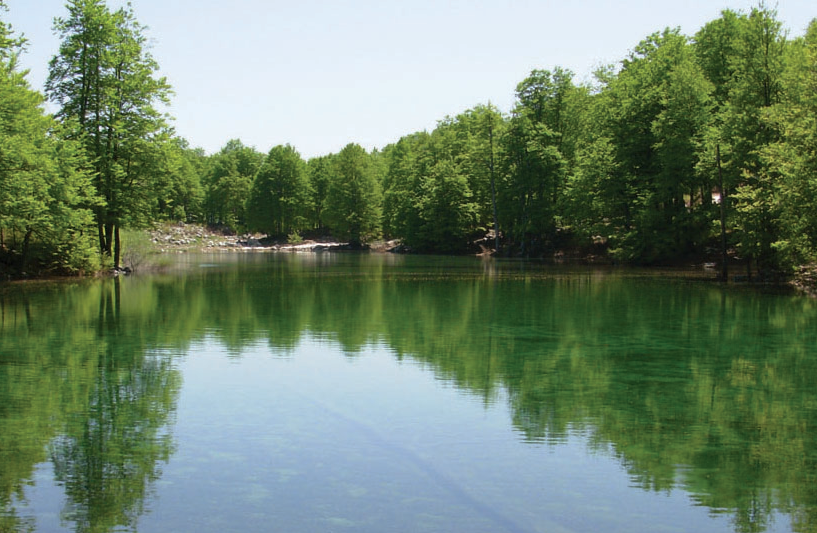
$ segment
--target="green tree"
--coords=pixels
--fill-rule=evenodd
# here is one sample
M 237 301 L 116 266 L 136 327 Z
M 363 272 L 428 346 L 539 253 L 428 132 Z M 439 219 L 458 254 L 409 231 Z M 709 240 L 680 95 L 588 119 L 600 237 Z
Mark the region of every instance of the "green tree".
M 164 144 L 159 175 L 157 176 L 158 188 L 156 211 L 156 217 L 184 222 L 193 222 L 202 220 L 203 216 L 204 189 L 201 182 L 205 156 L 201 149 L 196 150 L 190 148 L 186 140 L 177 137 Z
M 325 216 L 329 186 L 331 178 L 332 159 L 332 155 L 327 155 L 310 159 L 307 163 L 307 175 L 309 183 L 309 189 L 310 199 L 308 203 L 310 207 L 309 221 L 312 228 L 321 232 L 326 226 Z
M 805 36 L 791 44 L 786 50 L 784 68 L 781 79 L 781 99 L 763 114 L 763 124 L 776 132 L 777 140 L 763 147 L 760 153 L 760 165 L 769 187 L 764 188 L 764 192 L 773 199 L 778 222 L 775 241 L 771 245 L 775 254 L 775 266 L 789 271 L 794 267 L 814 260 L 817 253 L 817 159 L 817 18 L 810 23 Z
M 13 36 L 10 27 L 0 20 L 0 271 L 26 272 L 30 266 L 38 270 L 57 270 L 65 273 L 97 269 L 98 261 L 88 236 L 90 227 L 94 193 L 88 175 L 81 170 L 86 161 L 75 142 L 64 138 L 64 130 L 42 111 L 43 96 L 30 89 L 23 72 L 17 70 L 17 59 L 25 40 Z M 0 11 L 6 7 L 0 1 Z
M 254 177 L 247 205 L 247 217 L 249 229 L 277 236 L 284 236 L 301 230 L 305 227 L 309 203 L 309 184 L 306 171 L 306 165 L 298 152 L 290 145 L 273 147 Z
M 516 115 L 510 120 L 503 143 L 504 161 L 503 181 L 498 194 L 499 218 L 512 244 L 526 255 L 542 253 L 545 242 L 552 242 L 555 237 L 557 226 L 556 219 L 562 186 L 567 170 L 566 163 L 556 144 L 557 135 L 544 124 L 536 122 L 526 115 Z
M 410 242 L 413 236 L 417 234 L 422 223 L 418 209 L 421 195 L 420 176 L 424 174 L 423 161 L 419 156 L 429 141 L 429 133 L 422 132 L 402 137 L 390 150 L 387 170 L 383 184 L 384 193 L 383 208 L 383 225 L 385 233 L 390 237 L 401 238 Z
M 468 237 L 473 233 L 477 217 L 477 205 L 473 200 L 473 195 L 467 179 L 459 170 L 457 165 L 451 159 L 441 159 L 431 166 L 428 173 L 420 177 L 420 191 L 419 216 L 422 221 L 415 244 L 410 239 L 408 243 L 423 251 L 441 253 L 459 252 L 468 248 Z
M 729 95 L 734 75 L 734 60 L 741 21 L 741 15 L 731 10 L 724 10 L 719 18 L 707 23 L 695 34 L 694 41 L 695 55 L 703 73 L 713 87 L 711 104 L 712 116 L 705 134 L 698 165 L 698 171 L 701 175 L 715 177 L 714 182 L 719 195 L 718 210 L 721 255 L 720 278 L 724 281 L 728 279 L 729 250 L 728 233 L 728 222 L 732 215 L 730 195 L 740 178 L 734 167 L 724 163 L 724 155 L 729 159 L 730 145 L 725 137 L 724 122 L 728 109 Z
M 333 235 L 337 238 L 347 240 L 354 246 L 358 246 L 379 234 L 381 226 L 380 221 L 382 204 L 380 185 L 373 171 L 369 156 L 361 146 L 351 142 L 333 158 L 333 169 L 327 197 L 327 219 Z
M 730 87 L 729 100 L 723 123 L 723 137 L 730 140 L 730 165 L 739 175 L 733 198 L 735 211 L 735 239 L 740 251 L 747 259 L 756 261 L 759 271 L 766 272 L 779 269 L 781 265 L 774 246 L 781 229 L 779 211 L 781 199 L 777 191 L 776 176 L 763 167 L 760 155 L 765 148 L 778 140 L 778 132 L 763 120 L 763 116 L 775 105 L 780 103 L 783 93 L 783 64 L 787 42 L 776 12 L 762 5 L 741 19 L 735 53 L 733 57 L 734 80 Z
M 681 256 L 702 249 L 710 232 L 711 208 L 711 177 L 697 173 L 698 149 L 710 119 L 710 86 L 703 75 L 687 39 L 676 29 L 667 29 L 643 40 L 623 62 L 621 72 L 611 79 L 598 97 L 604 119 L 598 148 L 609 146 L 614 149 L 615 165 L 605 167 L 616 171 L 602 191 L 615 196 L 602 202 L 616 216 L 615 225 L 608 230 L 613 253 L 628 261 L 653 262 Z
M 462 162 L 466 176 L 469 178 L 469 184 L 474 196 L 474 202 L 478 208 L 477 225 L 493 228 L 495 250 L 499 250 L 500 234 L 497 206 L 497 184 L 500 177 L 502 157 L 500 142 L 505 130 L 506 122 L 500 111 L 490 103 L 486 105 L 478 105 L 457 117 L 458 122 L 465 124 L 468 131 L 468 140 Z
M 587 90 L 574 86 L 572 72 L 558 67 L 552 71 L 534 70 L 516 87 L 516 103 L 502 141 L 503 162 L 502 183 L 498 193 L 499 220 L 513 246 L 525 254 L 541 254 L 546 247 L 555 247 L 558 232 L 562 229 L 567 177 L 575 158 L 583 117 Z
M 237 231 L 243 228 L 246 224 L 246 205 L 249 198 L 253 179 L 264 160 L 264 155 L 253 148 L 245 146 L 239 139 L 232 139 L 219 152 L 211 157 L 209 172 L 206 177 L 205 212 L 207 223 L 215 225 L 222 225 Z
M 51 60 L 46 88 L 49 98 L 61 107 L 57 115 L 74 128 L 74 136 L 83 139 L 89 158 L 93 163 L 94 185 L 103 201 L 95 209 L 100 250 L 119 265 L 120 253 L 119 229 L 124 225 L 139 225 L 155 203 L 154 182 L 161 156 L 160 144 L 166 140 L 164 116 L 156 109 L 156 104 L 166 103 L 170 89 L 165 79 L 155 77 L 158 65 L 148 52 L 145 28 L 137 22 L 130 6 L 111 12 L 103 0 L 68 0 L 66 17 L 56 19 L 54 28 L 61 40 L 59 53 Z

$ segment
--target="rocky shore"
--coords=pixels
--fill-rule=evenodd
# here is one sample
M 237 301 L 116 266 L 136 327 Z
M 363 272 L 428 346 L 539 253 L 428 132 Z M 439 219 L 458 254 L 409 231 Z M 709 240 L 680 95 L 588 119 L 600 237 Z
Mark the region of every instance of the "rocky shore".
M 174 223 L 164 225 L 150 231 L 150 238 L 159 253 L 194 251 L 202 251 L 206 252 L 223 251 L 244 252 L 248 251 L 315 252 L 350 249 L 348 243 L 338 242 L 330 239 L 304 240 L 298 243 L 279 243 L 262 234 L 249 234 L 237 235 L 208 228 L 204 226 L 195 224 Z M 388 249 L 390 243 L 382 243 L 371 248 L 375 249 Z
M 796 288 L 800 291 L 812 297 L 817 297 L 817 265 L 814 264 L 801 267 L 797 270 L 791 283 Z

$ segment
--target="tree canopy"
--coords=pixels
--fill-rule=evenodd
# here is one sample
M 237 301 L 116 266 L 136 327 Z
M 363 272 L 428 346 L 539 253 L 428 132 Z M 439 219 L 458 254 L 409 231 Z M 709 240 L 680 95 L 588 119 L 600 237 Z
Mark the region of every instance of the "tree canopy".
M 516 87 L 514 107 L 505 113 L 487 102 L 443 118 L 432 131 L 412 132 L 380 150 L 369 151 L 352 142 L 338 152 L 304 161 L 293 145 L 278 145 L 265 154 L 233 138 L 211 156 L 175 136 L 161 108 L 172 94 L 149 51 L 147 29 L 138 23 L 131 5 L 111 11 L 104 0 L 67 0 L 65 15 L 54 20 L 61 47 L 51 62 L 44 94 L 59 107 L 54 118 L 42 112 L 43 96 L 29 88 L 16 63 L 25 42 L 0 21 L 0 56 L 2 101 L 0 167 L 0 255 L 4 269 L 18 273 L 30 266 L 76 271 L 92 269 L 101 262 L 119 265 L 119 228 L 138 228 L 164 220 L 205 223 L 236 232 L 253 231 L 281 238 L 308 233 L 363 244 L 376 238 L 400 239 L 407 248 L 422 252 L 455 253 L 495 249 L 498 254 L 537 257 L 568 253 L 603 255 L 615 261 L 643 264 L 669 263 L 694 258 L 721 262 L 742 260 L 751 275 L 790 274 L 796 266 L 815 261 L 817 234 L 815 168 L 815 21 L 804 36 L 790 40 L 775 11 L 762 4 L 747 12 L 726 10 L 690 37 L 671 27 L 644 37 L 620 63 L 599 68 L 592 83 L 577 84 L 570 70 L 534 68 Z

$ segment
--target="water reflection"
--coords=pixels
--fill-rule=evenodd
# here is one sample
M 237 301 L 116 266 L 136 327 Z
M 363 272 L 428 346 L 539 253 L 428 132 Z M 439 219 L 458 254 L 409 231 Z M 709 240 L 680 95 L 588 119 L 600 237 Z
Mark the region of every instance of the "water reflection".
M 616 455 L 635 485 L 648 492 L 684 488 L 698 505 L 731 515 L 735 531 L 764 531 L 774 512 L 790 515 L 793 531 L 817 531 L 817 395 L 812 384 L 817 373 L 817 311 L 814 300 L 721 288 L 681 278 L 667 281 L 627 271 L 569 270 L 471 260 L 315 254 L 280 256 L 217 256 L 192 259 L 209 265 L 169 275 L 32 288 L 4 288 L 0 298 L 0 531 L 26 530 L 33 523 L 23 512 L 26 486 L 38 464 L 49 460 L 67 498 L 61 517 L 79 531 L 107 531 L 135 525 L 151 489 L 174 450 L 172 427 L 182 379 L 169 353 L 183 353 L 204 339 L 217 341 L 239 362 L 247 350 L 263 344 L 274 354 L 290 354 L 308 338 L 337 343 L 349 359 L 375 344 L 386 345 L 398 360 L 409 359 L 488 404 L 500 398 L 510 406 L 510 420 L 523 442 L 561 444 L 579 432 L 598 453 Z
M 6 289 L 0 299 L 0 449 L 0 531 L 34 531 L 36 520 L 25 513 L 27 485 L 32 484 L 37 465 L 50 459 L 56 483 L 62 487 L 66 498 L 59 520 L 72 523 L 75 531 L 110 531 L 123 527 L 133 527 L 141 514 L 151 486 L 161 475 L 160 463 L 168 461 L 174 447 L 170 430 L 181 380 L 170 356 L 150 352 L 156 341 L 151 332 L 139 329 L 131 313 L 124 311 L 119 279 L 94 284 L 45 286 L 34 291 L 17 287 Z

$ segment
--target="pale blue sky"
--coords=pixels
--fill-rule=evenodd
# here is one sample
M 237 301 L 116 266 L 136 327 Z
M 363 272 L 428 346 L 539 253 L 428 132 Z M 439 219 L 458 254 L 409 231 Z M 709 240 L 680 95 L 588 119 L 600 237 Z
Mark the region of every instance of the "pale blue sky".
M 499 0 L 330 1 L 196 0 L 131 0 L 138 20 L 148 27 L 154 55 L 175 91 L 171 110 L 178 134 L 212 154 L 233 137 L 264 152 L 278 144 L 291 143 L 305 158 L 336 152 L 351 141 L 370 149 L 387 145 L 412 132 L 433 129 L 437 121 L 489 100 L 505 112 L 512 108 L 515 86 L 534 68 L 552 69 L 556 65 L 571 69 L 580 81 L 588 79 L 596 66 L 620 61 L 645 36 L 668 27 L 679 27 L 689 36 L 727 7 L 747 11 L 758 2 L 745 0 L 708 1 L 610 0 L 569 1 Z M 29 39 L 29 52 L 21 59 L 33 87 L 41 91 L 49 63 L 59 44 L 51 29 L 54 16 L 65 16 L 64 0 L 5 0 L 10 10 L 2 16 Z M 779 17 L 792 36 L 802 35 L 810 20 L 817 16 L 815 0 L 781 0 L 776 4 Z M 123 4 L 122 0 L 107 0 L 112 9 Z

